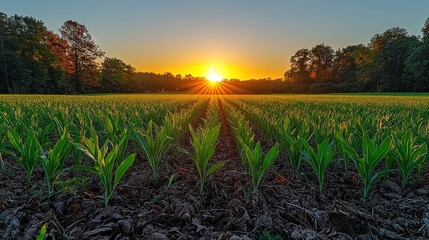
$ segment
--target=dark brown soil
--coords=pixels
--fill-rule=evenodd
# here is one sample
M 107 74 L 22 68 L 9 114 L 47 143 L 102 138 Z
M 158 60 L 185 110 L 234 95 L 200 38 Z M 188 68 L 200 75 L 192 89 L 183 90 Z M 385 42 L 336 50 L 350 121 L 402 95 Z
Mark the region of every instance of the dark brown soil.
M 185 152 L 191 150 L 189 131 L 185 132 L 180 141 L 181 148 L 186 150 L 174 149 L 160 169 L 160 180 L 156 182 L 150 180 L 150 169 L 146 160 L 140 155 L 132 168 L 124 177 L 116 195 L 111 201 L 109 207 L 104 207 L 103 191 L 96 177 L 80 172 L 65 172 L 60 179 L 87 178 L 87 182 L 72 192 L 61 191 L 58 187 L 55 196 L 48 200 L 41 167 L 36 168 L 31 185 L 26 182 L 25 174 L 19 165 L 12 159 L 5 157 L 6 170 L 0 173 L 0 239 L 33 239 L 44 223 L 48 225 L 48 236 L 58 239 L 257 239 L 270 233 L 272 237 L 277 235 L 286 239 L 429 239 L 429 190 L 427 169 L 404 189 L 398 185 L 399 178 L 395 173 L 388 179 L 382 179 L 373 190 L 367 204 L 362 201 L 362 187 L 355 169 L 345 172 L 342 166 L 333 164 L 328 171 L 324 193 L 319 193 L 317 180 L 309 167 L 304 162 L 299 174 L 293 174 L 283 155 L 278 159 L 273 169 L 265 176 L 258 193 L 252 197 L 249 193 L 251 186 L 249 177 L 244 171 L 232 133 L 220 101 L 221 134 L 212 163 L 221 161 L 226 164 L 205 186 L 204 193 L 200 194 L 196 185 L 198 178 L 191 159 Z M 193 124 L 194 128 L 202 123 L 206 110 Z M 167 187 L 170 176 L 175 176 L 171 186 Z

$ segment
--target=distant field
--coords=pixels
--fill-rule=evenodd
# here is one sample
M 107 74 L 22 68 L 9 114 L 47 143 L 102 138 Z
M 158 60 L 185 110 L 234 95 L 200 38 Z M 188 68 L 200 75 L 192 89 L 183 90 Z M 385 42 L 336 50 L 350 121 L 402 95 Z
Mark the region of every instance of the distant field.
M 241 233 L 257 238 L 266 235 L 290 236 L 294 231 L 309 231 L 319 238 L 354 237 L 371 233 L 377 229 L 387 236 L 416 238 L 421 235 L 419 230 L 429 214 L 428 194 L 429 94 L 352 94 L 222 95 L 162 94 L 112 94 L 69 96 L 27 95 L 0 95 L 0 157 L 1 177 L 0 216 L 2 229 L 14 228 L 14 216 L 21 216 L 19 229 L 14 232 L 0 229 L 0 234 L 13 234 L 21 236 L 34 227 L 38 231 L 44 223 L 52 235 L 88 238 L 98 229 L 106 236 L 122 234 L 137 238 L 158 232 L 170 238 L 177 238 L 184 234 L 193 238 L 214 237 L 228 229 L 230 236 Z

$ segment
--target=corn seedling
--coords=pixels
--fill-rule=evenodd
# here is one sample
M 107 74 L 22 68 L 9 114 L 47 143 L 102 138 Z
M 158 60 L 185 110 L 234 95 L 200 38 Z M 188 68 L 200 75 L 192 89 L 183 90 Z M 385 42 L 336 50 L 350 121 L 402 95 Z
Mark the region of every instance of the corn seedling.
M 111 197 L 113 196 L 120 181 L 128 169 L 133 165 L 135 158 L 135 154 L 131 154 L 124 159 L 117 159 L 119 148 L 116 144 L 109 152 L 108 146 L 110 142 L 106 141 L 100 148 L 98 136 L 92 127 L 90 131 L 91 138 L 83 138 L 83 144 L 75 144 L 75 147 L 82 151 L 93 160 L 94 166 L 92 167 L 80 165 L 74 166 L 75 171 L 76 170 L 88 171 L 98 176 L 104 188 L 105 204 L 107 206 Z M 120 162 L 116 168 L 115 162 Z
M 53 193 L 54 189 L 54 185 L 56 180 L 63 170 L 63 166 L 64 162 L 70 153 L 73 147 L 69 139 L 70 138 L 69 134 L 66 129 L 63 134 L 52 149 L 51 149 L 46 153 L 42 151 L 40 163 L 44 171 L 47 184 L 48 192 L 48 196 L 51 197 Z
M 17 153 L 17 154 L 11 151 L 7 152 L 15 159 L 16 159 L 26 172 L 28 181 L 30 183 L 32 175 L 34 169 L 40 158 L 41 154 L 41 149 L 40 145 L 37 140 L 35 133 L 32 131 L 28 131 L 26 135 L 25 140 L 21 138 L 17 132 L 12 129 L 7 129 L 7 136 L 9 140 L 11 146 Z
M 172 138 L 167 135 L 167 130 L 158 126 L 151 120 L 148 125 L 146 131 L 137 130 L 136 135 L 136 139 L 140 146 L 143 150 L 149 162 L 150 166 L 152 170 L 152 177 L 151 175 L 152 180 L 158 180 L 158 170 L 161 160 L 165 153 L 168 149 L 171 143 L 169 140 Z
M 279 146 L 277 142 L 263 157 L 263 152 L 259 141 L 252 150 L 249 146 L 243 145 L 245 152 L 245 159 L 242 161 L 246 161 L 249 167 L 249 172 L 252 178 L 253 189 L 253 193 L 257 193 L 256 192 L 261 182 L 262 178 L 270 167 L 274 162 L 278 155 L 279 151 Z
M 423 143 L 424 144 L 417 144 L 416 139 L 412 136 L 412 132 L 413 131 L 409 130 L 400 138 L 397 133 L 392 134 L 393 142 L 395 147 L 393 151 L 390 152 L 390 155 L 396 163 L 398 167 L 398 170 L 402 178 L 401 183 L 404 188 L 414 170 L 423 164 L 427 153 L 427 145 Z
M 317 151 L 316 153 L 307 141 L 302 141 L 304 149 L 301 152 L 303 159 L 311 166 L 317 177 L 319 184 L 319 189 L 321 193 L 323 191 L 324 183 L 326 172 L 328 165 L 333 161 L 334 153 L 333 148 L 333 144 L 329 144 L 329 139 L 327 139 L 322 142 L 323 143 L 317 144 Z
M 191 125 L 189 125 L 189 129 L 191 134 L 191 143 L 193 147 L 194 151 L 192 159 L 197 170 L 199 174 L 199 182 L 198 182 L 200 193 L 203 193 L 204 185 L 208 178 L 224 166 L 223 162 L 216 163 L 210 167 L 208 165 L 210 158 L 214 155 L 216 146 L 216 141 L 219 135 L 221 125 L 220 124 L 212 128 L 204 128 L 198 129 L 196 133 Z
M 0 128 L 0 171 L 3 171 L 5 168 L 5 164 L 3 160 L 3 155 L 1 154 L 6 154 L 8 153 L 7 149 L 8 143 L 5 128 Z M 2 127 L 1 124 L 0 127 Z
M 362 155 L 361 157 L 344 138 L 340 134 L 336 134 L 335 136 L 340 144 L 344 151 L 348 153 L 350 157 L 354 162 L 364 185 L 364 200 L 366 201 L 370 190 L 382 175 L 385 172 L 380 172 L 377 168 L 382 160 L 384 159 L 389 152 L 391 142 L 390 138 L 386 138 L 378 145 L 379 138 L 377 134 L 371 139 L 369 137 L 366 133 L 363 137 L 362 144 Z
M 344 163 L 345 171 L 348 171 L 350 163 L 350 157 L 347 153 L 341 146 L 341 144 L 338 138 L 334 138 L 334 140 L 337 152 L 338 152 L 341 158 Z M 347 135 L 349 136 L 347 139 L 343 137 L 343 135 L 339 132 L 341 131 L 337 131 L 336 134 L 340 134 L 342 139 L 343 139 L 349 143 L 352 141 L 351 136 L 352 136 L 351 134 Z

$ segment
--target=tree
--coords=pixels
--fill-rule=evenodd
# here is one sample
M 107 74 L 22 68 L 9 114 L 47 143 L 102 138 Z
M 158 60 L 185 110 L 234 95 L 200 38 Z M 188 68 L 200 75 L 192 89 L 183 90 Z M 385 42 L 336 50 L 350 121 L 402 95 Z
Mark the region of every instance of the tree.
M 406 91 L 410 84 L 405 73 L 405 62 L 411 52 L 420 42 L 417 37 L 413 36 L 411 37 L 407 37 L 399 38 L 397 40 L 386 45 L 384 47 L 380 52 L 376 53 L 375 58 L 376 62 L 379 66 L 379 73 L 381 77 L 381 82 L 379 91 L 392 91 L 397 92 L 402 91 Z
M 361 49 L 358 53 L 358 69 L 357 74 L 358 78 L 364 87 L 364 91 L 400 91 L 404 86 L 404 75 L 403 77 L 404 68 L 403 63 L 408 53 L 408 46 L 413 40 L 407 36 L 407 29 L 396 27 L 387 30 L 383 33 L 374 35 L 371 39 L 368 45 L 368 49 Z
M 394 28 L 389 29 L 384 32 L 381 34 L 377 34 L 372 37 L 369 44 L 370 48 L 374 50 L 375 51 L 380 51 L 388 44 L 393 43 L 398 40 L 402 38 L 405 38 L 408 34 L 406 29 L 398 27 L 394 27 Z
M 4 33 L 6 32 L 7 20 L 7 15 L 4 13 L 0 12 L 0 52 L 2 57 L 1 58 L 2 63 L 0 67 L 0 73 L 2 78 L 4 78 L 4 81 L 0 81 L 0 93 L 11 93 L 12 90 L 11 87 L 8 70 L 6 57 L 6 53 L 4 43 Z
M 75 21 L 69 20 L 64 23 L 60 30 L 62 38 L 66 40 L 70 46 L 67 50 L 66 54 L 73 71 L 73 75 L 72 79 L 74 80 L 76 92 L 81 93 L 85 84 L 91 87 L 96 87 L 98 67 L 95 61 L 98 58 L 103 56 L 104 54 L 94 42 L 86 27 Z
M 425 39 L 426 41 L 429 40 L 429 18 L 427 18 L 422 29 L 424 41 Z
M 0 13 L 0 29 L 1 37 L 0 41 L 2 58 L 2 68 L 0 68 L 0 76 L 5 76 L 6 82 L 0 85 L 0 91 L 4 93 L 6 92 L 11 93 L 59 93 L 59 87 L 64 80 L 61 67 L 57 65 L 58 59 L 56 55 L 48 45 L 48 31 L 43 22 L 30 17 L 25 17 L 16 15 L 8 17 L 5 13 Z
M 125 63 L 121 60 L 116 58 L 108 58 L 107 56 L 102 64 L 101 81 L 102 89 L 107 92 L 130 92 L 130 83 L 135 72 L 135 70 L 132 66 Z
M 413 87 L 410 91 L 429 91 L 429 41 L 424 41 L 416 47 L 411 50 L 410 55 L 406 58 L 405 63 L 405 68 L 406 72 L 411 79 L 413 79 Z
M 310 63 L 311 55 L 310 51 L 307 49 L 299 49 L 290 59 L 290 61 L 291 69 L 284 74 L 285 75 L 285 79 L 294 82 L 308 82 L 309 80 Z
M 56 56 L 58 60 L 56 64 L 69 74 L 73 74 L 73 67 L 71 63 L 67 57 L 67 53 L 69 50 L 70 46 L 67 41 L 51 31 L 48 31 L 47 34 L 46 39 L 47 37 L 47 43 L 51 50 Z
M 317 45 L 311 49 L 311 60 L 310 58 L 311 66 L 311 70 L 312 72 L 310 76 L 317 81 L 326 81 L 330 80 L 331 68 L 333 63 L 334 55 L 334 50 L 329 46 L 323 44 L 323 43 Z
M 362 89 L 358 82 L 357 73 L 359 61 L 358 57 L 360 56 L 358 53 L 366 48 L 364 45 L 360 44 L 360 45 L 349 46 L 340 50 L 336 52 L 334 57 L 332 71 L 332 80 L 342 86 L 339 87 L 345 91 L 353 91 L 351 92 L 361 91 Z

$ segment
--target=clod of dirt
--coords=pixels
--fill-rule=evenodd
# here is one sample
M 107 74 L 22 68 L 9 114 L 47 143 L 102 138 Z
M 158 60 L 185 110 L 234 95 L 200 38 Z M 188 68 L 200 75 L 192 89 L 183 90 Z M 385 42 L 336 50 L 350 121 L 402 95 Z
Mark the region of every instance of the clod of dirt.
M 256 220 L 255 227 L 257 229 L 263 228 L 262 227 L 267 229 L 271 229 L 273 225 L 272 219 L 266 212 L 265 214 L 257 218 L 259 219 Z
M 55 201 L 54 207 L 55 211 L 60 217 L 63 216 L 65 208 L 65 202 L 61 201 L 57 201 L 56 203 Z
M 128 234 L 128 235 L 132 233 L 132 223 L 130 221 L 124 220 L 119 220 L 117 223 L 117 224 L 119 228 L 123 233 Z
M 252 239 L 247 236 L 240 236 L 242 237 L 235 235 L 232 236 L 228 239 L 231 240 L 249 240 Z
M 401 188 L 397 183 L 389 181 L 387 184 L 392 191 L 399 195 L 402 195 L 402 190 Z
M 187 204 L 180 204 L 176 206 L 175 213 L 178 219 L 183 220 L 190 222 L 191 220 L 191 213 L 192 215 L 195 211 L 195 210 L 191 205 Z
M 84 239 L 88 239 L 93 237 L 101 235 L 104 236 L 111 234 L 113 232 L 113 228 L 109 226 L 104 226 L 97 228 L 93 230 L 85 232 L 82 236 Z
M 209 227 L 209 228 L 202 225 L 200 220 L 196 218 L 192 218 L 192 224 L 197 227 L 196 232 L 199 233 L 204 236 L 205 235 L 210 235 L 213 231 L 213 227 Z
M 416 193 L 419 195 L 424 196 L 428 195 L 429 191 L 425 188 L 420 188 L 416 190 Z
M 154 233 L 150 236 L 149 240 L 168 240 L 168 237 L 165 235 L 161 233 Z
M 307 240 L 316 240 L 317 238 L 317 236 L 315 232 L 311 229 L 304 229 L 302 230 L 295 228 L 290 235 L 291 239 L 298 240 L 304 239 Z
M 12 211 L 8 210 L 6 210 L 0 214 L 0 239 L 15 239 L 18 237 L 19 233 L 20 223 L 19 219 L 15 216 L 17 214 Z
M 396 239 L 402 239 L 402 237 L 397 234 L 383 228 L 380 228 L 378 232 L 378 235 L 380 238 L 393 239 L 391 240 Z

